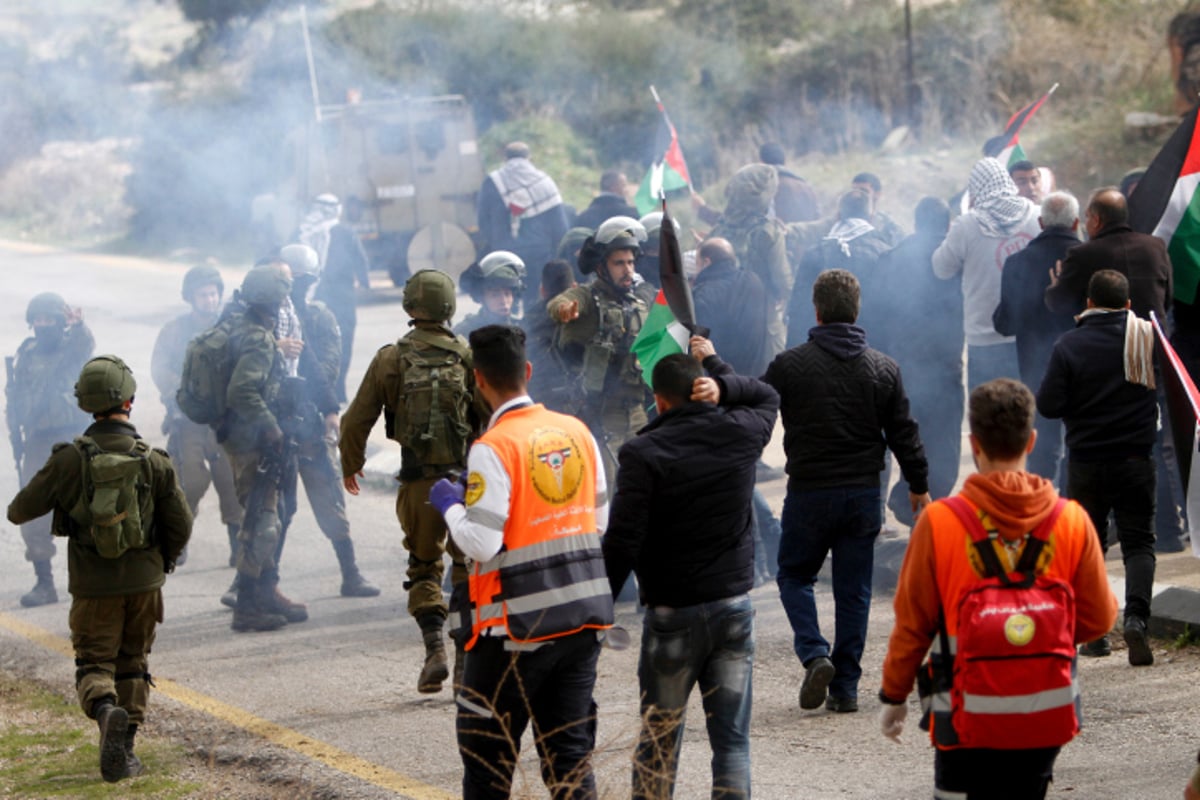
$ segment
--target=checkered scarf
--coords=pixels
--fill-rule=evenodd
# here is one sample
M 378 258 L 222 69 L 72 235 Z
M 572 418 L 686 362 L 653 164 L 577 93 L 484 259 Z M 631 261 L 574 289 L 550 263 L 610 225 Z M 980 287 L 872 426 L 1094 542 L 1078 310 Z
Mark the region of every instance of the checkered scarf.
M 984 158 L 976 162 L 971 171 L 968 183 L 968 191 L 972 205 L 971 210 L 986 235 L 998 238 L 1007 237 L 1018 224 L 1027 216 L 1030 205 L 1029 201 L 1019 196 L 1015 184 L 1003 165 L 995 158 Z

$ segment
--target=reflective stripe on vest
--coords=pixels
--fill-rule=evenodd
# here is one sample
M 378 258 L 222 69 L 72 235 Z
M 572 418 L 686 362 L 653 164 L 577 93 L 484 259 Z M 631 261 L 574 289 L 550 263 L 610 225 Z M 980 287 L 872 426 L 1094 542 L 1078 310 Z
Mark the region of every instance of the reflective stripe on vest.
M 1034 693 L 1021 695 L 993 696 L 963 693 L 963 707 L 966 712 L 978 714 L 1031 714 L 1074 704 L 1079 694 L 1078 684 L 1074 679 L 1070 685 Z

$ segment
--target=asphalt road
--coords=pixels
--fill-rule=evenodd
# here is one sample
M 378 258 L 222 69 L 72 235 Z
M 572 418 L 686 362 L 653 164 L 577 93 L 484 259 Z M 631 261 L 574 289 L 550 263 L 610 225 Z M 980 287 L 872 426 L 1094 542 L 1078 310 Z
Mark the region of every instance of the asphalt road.
M 423 653 L 419 631 L 405 611 L 404 572 L 406 558 L 394 512 L 394 494 L 385 477 L 347 503 L 362 571 L 384 590 L 378 599 L 341 599 L 337 561 L 303 501 L 283 556 L 281 589 L 309 606 L 310 620 L 273 633 L 235 635 L 229 630 L 230 612 L 216 601 L 231 579 L 226 538 L 211 493 L 201 504 L 188 563 L 167 581 L 166 614 L 151 660 L 151 670 L 162 685 L 153 702 L 202 709 L 301 753 L 291 768 L 304 771 L 309 757 L 322 761 L 321 774 L 334 776 L 334 797 L 456 797 L 461 768 L 454 740 L 454 708 L 448 691 L 432 697 L 417 694 L 415 684 Z M 917 798 L 931 796 L 932 754 L 912 718 L 903 745 L 897 746 L 878 735 L 874 694 L 891 619 L 890 598 L 878 595 L 874 604 L 858 715 L 799 711 L 796 702 L 801 670 L 791 652 L 790 633 L 773 585 L 754 590 L 758 626 L 753 725 L 754 792 L 760 798 Z M 1178 798 L 1200 742 L 1195 715 L 1199 658 L 1194 648 L 1158 650 L 1156 666 L 1133 672 L 1123 655 L 1080 663 L 1087 716 L 1085 731 L 1060 757 L 1053 798 Z M 29 297 L 39 291 L 56 290 L 81 307 L 97 338 L 97 353 L 115 352 L 127 360 L 141 383 L 132 421 L 156 444 L 163 411 L 148 376 L 151 345 L 160 325 L 186 308 L 179 300 L 179 283 L 187 265 L 69 253 L 0 242 L 5 276 L 0 283 L 0 344 L 10 353 L 27 333 L 23 312 Z M 67 631 L 64 555 L 54 563 L 62 603 L 37 609 L 21 609 L 17 599 L 34 581 L 16 528 L 0 524 L 0 662 L 69 689 L 73 670 L 62 650 Z M 601 711 L 596 762 L 602 797 L 628 797 L 629 760 L 637 730 L 636 648 L 640 620 L 632 605 L 621 605 L 618 620 L 633 632 L 634 649 L 602 654 L 596 697 Z M 362 306 L 349 385 L 354 388 L 375 349 L 405 333 L 407 319 L 397 302 Z M 680 798 L 708 797 L 708 752 L 699 702 L 692 703 L 676 794 Z M 517 778 L 520 796 L 543 797 L 535 761 L 526 757 Z M 0 470 L 0 497 L 10 498 L 17 488 L 15 474 L 4 458 Z M 1163 561 L 1179 574 L 1195 574 L 1195 562 L 1180 556 Z M 783 481 L 764 487 L 775 509 L 782 505 Z M 818 591 L 823 619 L 833 620 L 828 588 Z M 774 465 L 784 461 L 778 435 L 765 456 Z M 385 454 L 394 446 L 383 439 L 380 424 L 371 447 Z M 227 290 L 240 283 L 239 270 L 228 271 Z M 523 750 L 534 750 L 527 734 Z

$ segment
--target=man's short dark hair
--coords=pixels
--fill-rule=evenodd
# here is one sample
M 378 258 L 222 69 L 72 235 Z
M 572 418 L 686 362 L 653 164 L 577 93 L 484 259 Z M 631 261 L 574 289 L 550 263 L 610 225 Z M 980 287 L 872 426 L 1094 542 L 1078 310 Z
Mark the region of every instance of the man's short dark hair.
M 875 194 L 881 192 L 882 186 L 879 177 L 873 173 L 867 172 L 863 172 L 854 176 L 851 182 L 853 184 L 864 183 L 870 185 Z
M 926 196 L 921 199 L 917 205 L 914 214 L 915 229 L 920 232 L 943 235 L 947 232 L 950 222 L 950 211 L 947 203 L 938 197 Z
M 572 265 L 564 259 L 555 259 L 546 263 L 542 271 L 541 288 L 547 298 L 554 298 L 571 287 L 575 281 Z
M 781 166 L 785 164 L 785 154 L 781 145 L 775 142 L 768 142 L 761 145 L 759 152 L 759 157 L 761 162 L 769 165 L 777 166 Z
M 506 392 L 522 391 L 525 386 L 525 367 L 526 361 L 525 344 L 526 336 L 522 329 L 506 325 L 488 325 L 470 332 L 469 341 L 472 352 L 474 366 L 495 389 Z
M 990 458 L 1008 460 L 1017 458 L 1025 452 L 1034 424 L 1035 400 L 1029 389 L 1021 382 L 1010 378 L 999 378 L 980 385 L 970 392 L 968 417 L 970 433 L 975 437 L 984 453 Z
M 814 283 L 812 297 L 817 317 L 822 324 L 841 323 L 855 323 L 859 312 L 861 291 L 859 281 L 851 272 L 841 269 L 829 269 L 821 272 Z
M 1120 191 L 1118 187 L 1112 186 L 1097 188 L 1091 195 L 1087 208 L 1087 212 L 1095 217 L 1102 228 L 1114 225 L 1121 225 L 1126 223 L 1128 219 L 1128 209 L 1125 197 Z
M 1087 296 L 1094 306 L 1101 308 L 1118 309 L 1124 308 L 1130 299 L 1130 288 L 1128 279 L 1125 275 L 1115 270 L 1107 269 L 1096 271 L 1089 280 L 1087 290 Z
M 616 170 L 608 170 L 601 175 L 600 182 L 600 190 L 604 192 L 616 192 L 621 190 L 624 177 L 622 173 Z
M 1024 172 L 1033 171 L 1037 169 L 1034 163 L 1028 160 L 1020 160 L 1009 165 L 1007 169 L 1010 176 L 1011 176 L 1016 172 Z
M 871 200 L 867 192 L 861 189 L 851 189 L 840 196 L 838 204 L 838 216 L 840 220 L 858 219 L 869 220 L 871 215 L 870 210 Z
M 655 364 L 652 374 L 652 384 L 654 393 L 662 397 L 673 407 L 681 405 L 689 401 L 692 393 L 692 387 L 695 380 L 703 375 L 702 366 L 693 358 L 681 353 L 675 353 L 664 357 Z

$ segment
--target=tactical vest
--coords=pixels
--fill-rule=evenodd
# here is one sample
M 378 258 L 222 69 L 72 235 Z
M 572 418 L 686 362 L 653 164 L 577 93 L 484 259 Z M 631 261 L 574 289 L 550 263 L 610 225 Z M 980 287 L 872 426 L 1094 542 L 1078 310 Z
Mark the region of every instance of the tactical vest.
M 581 376 L 584 390 L 589 394 L 635 394 L 640 402 L 642 394 L 642 379 L 640 362 L 630 350 L 648 314 L 648 307 L 642 299 L 632 294 L 626 299 L 618 299 L 592 283 L 591 292 L 597 315 L 597 331 L 584 348 Z
M 938 748 L 1022 749 L 1061 746 L 1079 733 L 1079 688 L 1075 679 L 1074 594 L 1062 576 L 1077 559 L 1077 553 L 1055 551 L 1064 537 L 1053 539 L 1067 501 L 1060 499 L 1054 511 L 1026 538 L 1016 570 L 1006 573 L 980 512 L 960 495 L 934 503 L 933 548 L 938 555 L 936 581 L 945 600 L 939 631 L 917 681 L 924 713 L 922 724 Z
M 78 408 L 73 391 L 73 385 L 82 364 L 67 364 L 63 362 L 68 350 L 64 341 L 56 350 L 48 352 L 36 346 L 37 338 L 30 337 L 19 346 L 13 370 L 13 380 L 9 388 L 8 401 L 11 405 L 9 416 L 20 424 L 26 437 L 42 431 L 56 431 L 66 428 L 78 430 L 88 419 Z
M 472 611 L 472 636 L 465 649 L 471 650 L 484 629 L 498 628 L 514 642 L 535 643 L 562 637 L 587 629 L 605 629 L 613 624 L 613 603 L 595 520 L 596 480 L 598 465 L 587 427 L 575 418 L 546 411 L 540 404 L 508 411 L 479 439 L 494 451 L 511 479 L 510 511 L 504 523 L 504 548 L 487 562 L 474 564 L 468 581 Z M 470 515 L 471 488 L 467 496 Z

